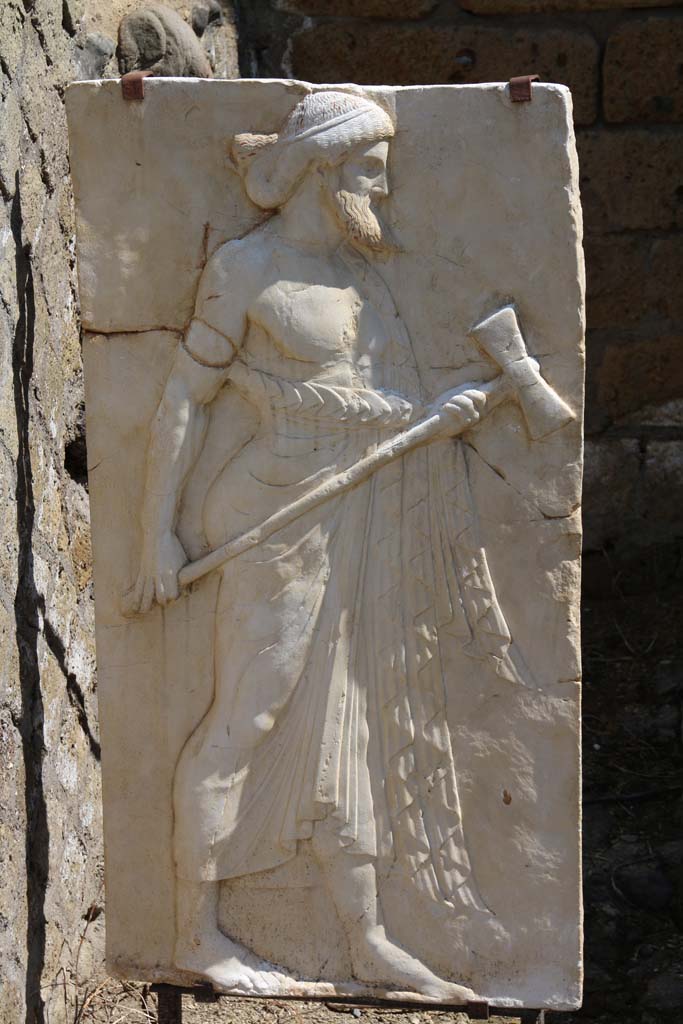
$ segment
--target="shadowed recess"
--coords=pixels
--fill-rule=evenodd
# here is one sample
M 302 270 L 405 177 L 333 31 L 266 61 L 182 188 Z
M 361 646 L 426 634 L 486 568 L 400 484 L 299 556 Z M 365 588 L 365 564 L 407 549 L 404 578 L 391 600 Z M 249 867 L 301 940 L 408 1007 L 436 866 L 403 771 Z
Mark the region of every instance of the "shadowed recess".
M 30 248 L 23 243 L 21 234 L 22 216 L 19 178 L 17 173 L 15 195 L 12 203 L 11 225 L 15 246 L 18 316 L 12 350 L 13 384 L 18 444 L 16 464 L 16 505 L 18 548 L 18 572 L 14 605 L 21 699 L 20 730 L 24 765 L 26 830 L 25 845 L 25 861 L 27 896 L 27 961 L 25 986 L 26 1024 L 45 1024 L 45 1008 L 41 993 L 41 980 L 45 959 L 46 926 L 45 900 L 49 871 L 49 834 L 43 776 L 44 740 L 44 713 L 38 656 L 41 599 L 35 584 L 32 544 L 35 512 L 29 430 L 29 391 L 34 365 L 35 319 L 35 300 Z

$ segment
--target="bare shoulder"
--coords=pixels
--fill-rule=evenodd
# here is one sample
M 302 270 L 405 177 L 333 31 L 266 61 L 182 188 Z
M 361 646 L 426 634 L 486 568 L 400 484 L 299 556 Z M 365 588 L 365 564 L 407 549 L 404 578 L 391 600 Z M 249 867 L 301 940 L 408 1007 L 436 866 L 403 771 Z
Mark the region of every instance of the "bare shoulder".
M 242 238 L 229 241 L 220 246 L 207 262 L 200 278 L 197 296 L 198 304 L 224 297 L 247 307 L 255 299 L 269 282 L 273 250 L 273 240 L 266 226 L 261 226 Z

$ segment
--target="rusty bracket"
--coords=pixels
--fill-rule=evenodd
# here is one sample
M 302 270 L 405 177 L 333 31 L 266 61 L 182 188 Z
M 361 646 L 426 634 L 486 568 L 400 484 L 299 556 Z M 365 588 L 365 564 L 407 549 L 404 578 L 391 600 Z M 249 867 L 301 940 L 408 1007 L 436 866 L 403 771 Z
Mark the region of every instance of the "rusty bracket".
M 509 89 L 512 102 L 528 102 L 532 100 L 532 82 L 540 80 L 538 74 L 514 77 L 509 80 Z
M 124 100 L 142 100 L 144 97 L 144 78 L 154 75 L 151 70 L 137 70 L 125 74 L 121 79 L 121 87 Z

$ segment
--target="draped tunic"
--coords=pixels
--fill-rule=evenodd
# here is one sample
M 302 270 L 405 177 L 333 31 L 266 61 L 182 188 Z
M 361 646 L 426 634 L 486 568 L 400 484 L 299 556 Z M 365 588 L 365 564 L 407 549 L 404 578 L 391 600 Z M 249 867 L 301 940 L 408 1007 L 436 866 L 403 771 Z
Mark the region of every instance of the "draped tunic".
M 175 777 L 175 854 L 178 876 L 193 880 L 219 880 L 274 868 L 296 855 L 298 843 L 312 836 L 315 823 L 325 817 L 348 853 L 381 858 L 389 870 L 404 872 L 422 893 L 460 909 L 484 907 L 474 881 L 458 795 L 457 760 L 447 719 L 447 691 L 459 682 L 447 677 L 449 644 L 512 680 L 524 674 L 495 594 L 472 503 L 464 444 L 444 438 L 405 454 L 350 491 L 326 501 L 223 568 L 216 617 L 214 703 L 183 749 Z M 230 383 L 259 411 L 259 430 L 231 462 L 210 499 L 218 523 L 228 495 L 236 510 L 264 509 L 261 520 L 421 417 L 425 399 L 408 335 L 382 277 L 358 252 L 347 246 L 339 253 L 361 295 L 382 320 L 388 343 L 358 363 L 357 386 L 280 376 L 247 346 L 230 369 Z

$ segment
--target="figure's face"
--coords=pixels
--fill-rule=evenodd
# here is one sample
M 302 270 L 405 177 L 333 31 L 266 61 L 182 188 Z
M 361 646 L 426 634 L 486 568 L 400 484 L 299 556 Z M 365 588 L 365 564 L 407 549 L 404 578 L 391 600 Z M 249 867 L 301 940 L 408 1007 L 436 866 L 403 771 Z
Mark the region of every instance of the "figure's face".
M 378 142 L 362 145 L 356 148 L 344 162 L 341 166 L 339 184 L 342 189 L 360 196 L 368 196 L 373 200 L 380 200 L 388 195 L 387 163 L 389 143 L 386 139 Z
M 358 247 L 367 249 L 377 254 L 387 254 L 397 249 L 389 240 L 388 232 L 373 208 L 373 204 L 388 196 L 387 163 L 389 143 L 386 139 L 376 142 L 359 145 L 352 150 L 341 164 L 326 171 L 329 200 L 336 218 L 348 240 Z

